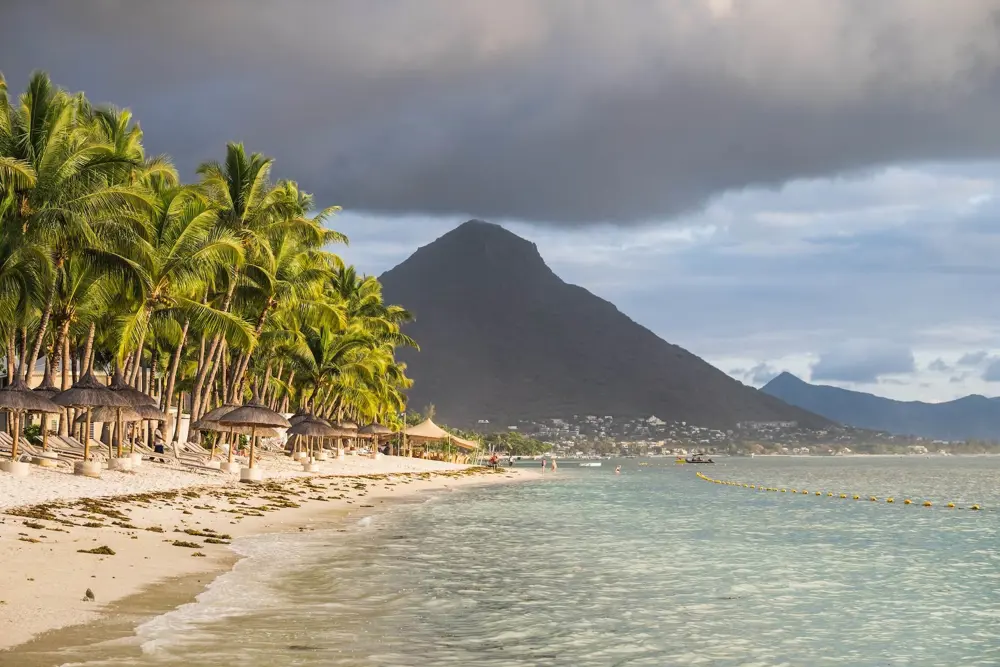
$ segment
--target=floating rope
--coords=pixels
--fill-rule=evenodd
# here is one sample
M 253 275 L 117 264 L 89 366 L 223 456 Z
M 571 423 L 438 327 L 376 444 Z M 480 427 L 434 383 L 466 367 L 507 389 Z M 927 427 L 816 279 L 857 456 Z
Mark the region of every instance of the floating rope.
M 696 472 L 696 476 L 701 480 L 721 485 L 737 487 L 758 491 L 788 493 L 803 495 L 810 495 L 810 491 L 803 489 L 773 487 L 755 484 L 750 484 L 734 481 L 713 479 L 700 472 Z M 973 504 L 966 507 L 958 507 L 952 501 L 943 506 L 949 509 L 965 509 L 978 512 L 983 508 L 978 504 Z M 831 498 L 847 499 L 849 494 L 841 493 L 837 494 L 827 491 L 824 496 Z M 933 507 L 933 503 L 929 500 L 925 500 L 919 504 L 923 507 Z M 886 497 L 883 501 L 887 504 L 895 504 L 895 497 Z M 901 503 L 905 505 L 912 505 L 916 503 L 912 499 L 906 498 Z M 868 496 L 868 502 L 878 502 L 879 498 L 875 496 Z M 861 500 L 861 495 L 856 494 L 849 496 L 854 500 Z M 825 494 L 821 491 L 815 491 L 813 496 L 820 497 Z

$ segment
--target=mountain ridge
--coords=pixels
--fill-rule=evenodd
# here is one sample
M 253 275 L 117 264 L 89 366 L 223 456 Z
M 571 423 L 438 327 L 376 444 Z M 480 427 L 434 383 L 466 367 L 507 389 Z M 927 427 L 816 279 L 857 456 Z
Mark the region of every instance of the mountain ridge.
M 973 394 L 942 403 L 930 403 L 919 401 L 900 401 L 862 392 L 826 385 L 812 384 L 784 371 L 762 387 L 761 391 L 846 425 L 904 435 L 913 435 L 945 440 L 988 439 L 1000 441 L 1000 399 Z
M 380 276 L 386 300 L 406 306 L 416 317 L 405 329 L 421 345 L 421 351 L 399 350 L 416 384 L 409 392 L 410 405 L 418 409 L 433 402 L 442 420 L 455 425 L 472 425 L 483 419 L 506 425 L 518 420 L 590 414 L 630 417 L 656 415 L 662 419 L 715 427 L 732 426 L 739 421 L 798 421 L 804 425 L 820 427 L 830 422 L 736 381 L 684 349 L 662 340 L 607 301 L 581 287 L 564 282 L 544 261 L 536 245 L 495 224 L 472 219 L 415 251 L 410 257 Z

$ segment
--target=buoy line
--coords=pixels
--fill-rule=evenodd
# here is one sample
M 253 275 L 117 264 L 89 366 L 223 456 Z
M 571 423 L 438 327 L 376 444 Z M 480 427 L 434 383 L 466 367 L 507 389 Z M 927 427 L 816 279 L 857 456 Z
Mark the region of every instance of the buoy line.
M 736 487 L 757 491 L 786 493 L 844 499 L 850 498 L 856 501 L 862 500 L 863 496 L 856 494 L 851 494 L 815 491 L 811 494 L 809 490 L 802 489 L 773 487 L 755 484 L 751 484 L 728 480 L 720 480 L 711 478 L 700 472 L 695 472 L 696 476 L 701 480 L 721 485 Z M 958 507 L 953 501 L 942 506 L 949 509 L 965 509 L 973 511 L 979 511 L 983 508 L 978 504 L 973 504 L 966 507 Z M 932 507 L 935 505 L 929 500 L 925 500 L 919 503 L 909 498 L 902 500 L 901 504 L 908 505 L 918 504 L 923 507 Z M 883 501 L 887 504 L 896 504 L 896 497 L 886 497 Z M 867 502 L 879 502 L 880 498 L 876 496 L 867 496 Z

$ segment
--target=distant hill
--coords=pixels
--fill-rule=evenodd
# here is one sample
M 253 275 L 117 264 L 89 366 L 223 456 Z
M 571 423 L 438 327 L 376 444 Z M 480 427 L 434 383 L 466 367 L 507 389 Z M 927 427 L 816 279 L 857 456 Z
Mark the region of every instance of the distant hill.
M 810 384 L 785 371 L 764 386 L 761 391 L 840 423 L 860 428 L 879 430 L 902 435 L 912 435 L 945 440 L 964 440 L 969 439 L 1000 440 L 1000 400 L 975 394 L 944 403 L 904 402 L 830 386 Z
M 419 410 L 433 402 L 440 422 L 463 427 L 484 418 L 500 428 L 517 420 L 578 415 L 657 416 L 667 421 L 681 420 L 702 426 L 729 427 L 740 421 L 797 421 L 805 427 L 827 425 L 827 421 L 736 381 L 689 352 L 664 341 L 623 314 L 615 306 L 580 287 L 565 283 L 545 265 L 535 245 L 496 225 L 471 220 L 415 252 L 412 256 L 380 277 L 386 299 L 412 310 L 417 320 L 405 328 L 421 345 L 421 351 L 401 350 L 415 384 L 409 394 L 409 406 Z

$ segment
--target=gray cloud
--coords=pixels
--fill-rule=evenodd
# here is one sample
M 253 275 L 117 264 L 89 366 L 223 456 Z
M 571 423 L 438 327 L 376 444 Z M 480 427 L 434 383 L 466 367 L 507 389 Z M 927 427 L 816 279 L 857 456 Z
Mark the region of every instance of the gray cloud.
M 915 371 L 914 357 L 910 348 L 879 342 L 858 341 L 846 343 L 820 355 L 819 359 L 812 367 L 811 380 L 823 380 L 856 383 L 873 383 L 879 381 L 882 375 L 907 374 Z
M 927 368 L 932 371 L 939 372 L 949 372 L 951 368 L 943 359 L 937 358 L 930 363 Z
M 961 356 L 957 362 L 959 366 L 978 366 L 988 359 L 989 355 L 988 351 L 984 350 L 974 352 L 966 353 Z
M 982 372 L 981 378 L 987 382 L 1000 382 L 1000 359 L 992 359 Z
M 331 0 L 167 2 L 8 0 L 0 27 L 0 62 L 13 87 L 22 85 L 30 69 L 45 68 L 64 86 L 135 109 L 154 150 L 172 153 L 188 174 L 200 160 L 219 157 L 225 140 L 237 139 L 278 159 L 280 173 L 298 180 L 324 202 L 375 212 L 460 215 L 568 223 L 656 221 L 698 208 L 720 192 L 906 161 L 1000 156 L 1000 49 L 996 0 L 882 0 L 874 10 L 867 0 L 648 1 L 548 0 L 460 3 L 449 0 Z
M 748 370 L 745 374 L 747 381 L 754 386 L 762 386 L 778 375 L 780 371 L 765 362 L 761 362 Z

